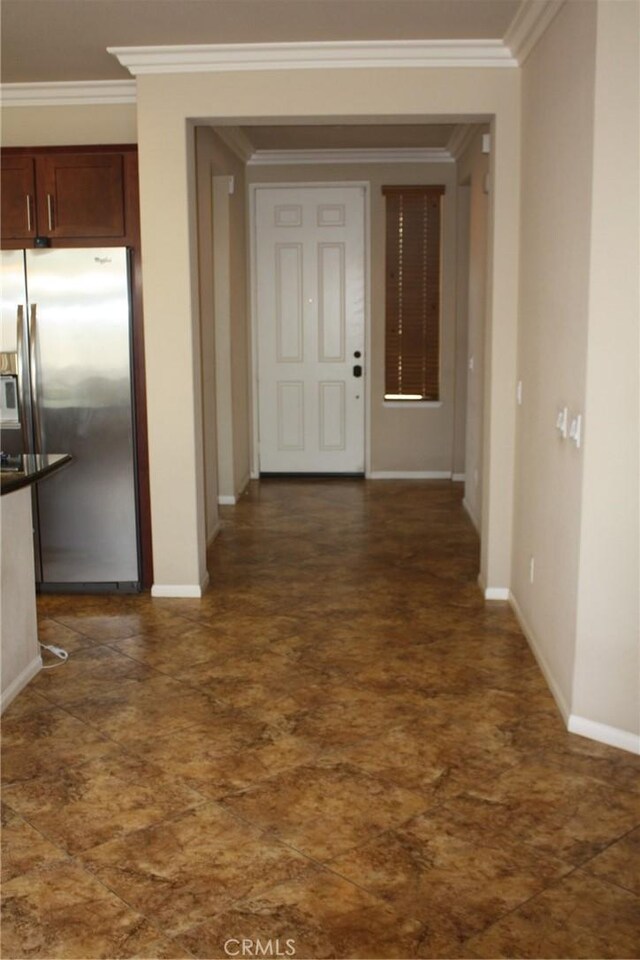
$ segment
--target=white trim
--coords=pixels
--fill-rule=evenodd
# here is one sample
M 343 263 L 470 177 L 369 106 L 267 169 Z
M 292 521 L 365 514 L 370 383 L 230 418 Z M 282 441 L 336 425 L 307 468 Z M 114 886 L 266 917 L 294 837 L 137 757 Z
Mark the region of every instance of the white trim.
M 518 64 L 522 65 L 535 45 L 564 4 L 564 0 L 523 0 L 505 34 L 504 39 L 504 44 Z
M 415 480 L 434 480 L 451 479 L 451 471 L 370 471 L 367 475 L 367 479 L 378 480 L 400 480 L 404 479 Z
M 442 401 L 406 400 L 387 400 L 383 399 L 382 404 L 383 408 L 402 409 L 436 409 L 442 407 Z
M 0 713 L 3 713 L 9 705 L 24 688 L 39 672 L 42 668 L 42 659 L 39 653 L 20 673 L 0 696 Z
M 218 495 L 217 501 L 219 505 L 234 505 L 237 503 L 237 499 L 235 495 Z
M 162 584 L 154 584 L 151 589 L 151 596 L 159 598 L 200 598 L 204 593 L 209 583 L 209 575 L 206 573 L 201 584 L 180 584 L 176 585 Z
M 565 723 L 569 722 L 569 707 L 561 690 L 555 679 L 544 655 L 540 644 L 531 628 L 526 620 L 514 594 L 510 591 L 509 602 L 522 631 L 543 674 Z
M 336 68 L 469 67 L 514 68 L 519 65 L 502 39 L 463 40 L 440 39 L 434 40 L 298 42 L 286 43 L 169 45 L 153 46 L 108 47 L 107 51 L 135 76 L 143 74 L 167 74 L 201 72 Z
M 636 754 L 640 754 L 640 735 L 618 728 L 614 727 L 571 714 L 568 720 L 568 728 L 569 732 Z
M 452 473 L 452 474 L 451 478 L 452 482 L 465 482 L 466 480 L 466 474 L 464 473 Z
M 419 148 L 361 148 L 258 150 L 254 152 L 248 162 L 250 166 L 261 165 L 284 165 L 293 164 L 297 165 L 326 164 L 409 163 L 451 163 L 454 159 L 447 148 L 441 147 Z
M 220 138 L 242 162 L 248 163 L 255 154 L 254 146 L 241 128 L 232 126 L 216 126 L 215 131 Z
M 544 655 L 540 644 L 523 613 L 514 594 L 510 592 L 509 601 L 514 613 L 550 689 L 569 732 L 636 754 L 640 754 L 640 735 L 604 724 L 570 713 L 569 707 L 561 690 L 555 679 Z
M 129 80 L 119 81 L 93 81 L 6 83 L 0 85 L 0 96 L 3 107 L 63 106 L 101 104 L 136 104 L 136 82 Z
M 484 590 L 484 596 L 486 600 L 493 601 L 509 601 L 510 597 L 510 593 L 509 588 L 501 587 L 486 587 Z
M 249 221 L 250 255 L 249 275 L 250 285 L 250 353 L 252 362 L 251 389 L 253 400 L 253 428 L 251 478 L 258 479 L 260 475 L 259 432 L 258 351 L 257 293 L 256 204 L 257 190 L 264 189 L 354 188 L 361 188 L 364 194 L 363 203 L 364 212 L 363 221 L 365 305 L 365 345 L 364 368 L 365 390 L 364 442 L 365 476 L 369 476 L 371 427 L 369 414 L 371 397 L 370 370 L 371 342 L 371 298 L 370 287 L 371 265 L 371 228 L 370 211 L 371 193 L 369 181 L 348 181 L 276 182 L 258 182 L 249 184 Z

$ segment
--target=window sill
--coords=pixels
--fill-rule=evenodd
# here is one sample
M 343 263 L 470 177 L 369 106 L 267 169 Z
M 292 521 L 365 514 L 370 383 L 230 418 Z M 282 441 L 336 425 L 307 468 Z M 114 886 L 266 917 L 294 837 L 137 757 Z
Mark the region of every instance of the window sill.
M 442 405 L 442 401 L 413 401 L 409 400 L 405 401 L 392 400 L 383 400 L 383 408 L 406 409 L 431 409 L 440 408 Z

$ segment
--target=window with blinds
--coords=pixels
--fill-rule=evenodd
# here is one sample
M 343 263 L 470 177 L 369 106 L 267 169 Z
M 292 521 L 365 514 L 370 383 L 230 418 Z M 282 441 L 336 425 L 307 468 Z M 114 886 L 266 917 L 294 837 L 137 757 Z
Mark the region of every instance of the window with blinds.
M 382 191 L 386 199 L 386 338 L 385 361 L 385 400 L 439 401 L 441 214 L 441 202 L 445 186 L 384 186 Z

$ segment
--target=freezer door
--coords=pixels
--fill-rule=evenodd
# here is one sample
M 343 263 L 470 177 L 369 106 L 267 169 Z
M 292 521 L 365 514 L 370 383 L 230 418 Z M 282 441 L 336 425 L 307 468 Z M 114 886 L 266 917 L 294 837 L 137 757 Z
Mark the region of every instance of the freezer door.
M 40 452 L 72 454 L 73 463 L 38 486 L 42 575 L 43 584 L 130 584 L 139 581 L 130 340 L 130 308 L 127 252 L 124 248 L 27 250 L 31 379 L 36 449 Z

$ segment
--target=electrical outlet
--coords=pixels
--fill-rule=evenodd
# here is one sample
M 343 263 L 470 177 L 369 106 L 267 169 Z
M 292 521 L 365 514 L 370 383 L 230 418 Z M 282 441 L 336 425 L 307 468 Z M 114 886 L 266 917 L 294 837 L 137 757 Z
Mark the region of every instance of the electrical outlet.
M 535 583 L 534 582 L 535 568 L 535 560 L 534 556 L 530 556 L 529 563 L 529 579 L 531 584 Z

